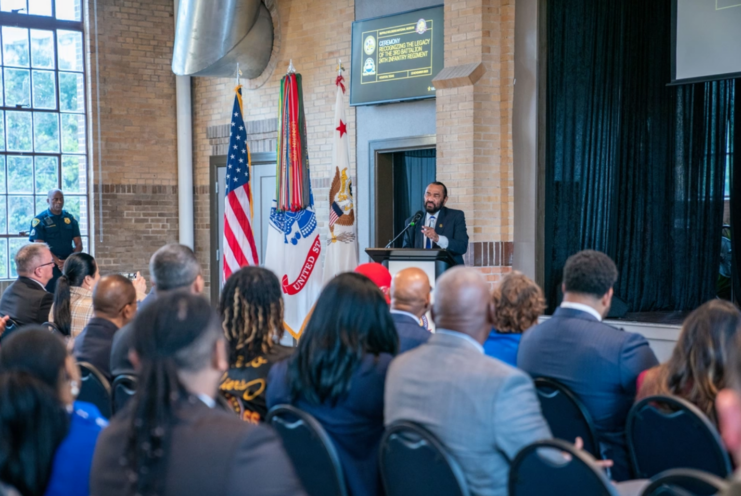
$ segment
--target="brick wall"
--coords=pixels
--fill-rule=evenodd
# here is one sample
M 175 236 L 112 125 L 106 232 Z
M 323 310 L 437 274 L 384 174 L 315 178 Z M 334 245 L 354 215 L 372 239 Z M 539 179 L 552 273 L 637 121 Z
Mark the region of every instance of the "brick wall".
M 354 0 L 281 0 L 275 4 L 270 0 L 265 2 L 273 14 L 277 48 L 271 62 L 276 68 L 270 77 L 260 78 L 261 87 L 250 89 L 247 81 L 243 90 L 245 121 L 262 121 L 276 118 L 280 78 L 285 74 L 290 58 L 297 71 L 302 74 L 309 156 L 313 184 L 317 185 L 314 190 L 315 204 L 321 229 L 326 229 L 324 219 L 328 218 L 328 182 L 322 179 L 330 177 L 335 94 L 334 80 L 338 58 L 342 59 L 344 67 L 349 67 L 350 57 L 351 28 L 354 17 Z M 196 196 L 196 252 L 206 272 L 210 270 L 210 247 L 209 159 L 219 141 L 208 138 L 208 128 L 229 123 L 235 79 L 193 78 L 194 161 Z M 351 148 L 351 175 L 355 176 L 355 109 L 346 108 Z
M 465 210 L 472 242 L 466 258 L 466 263 L 480 268 L 491 282 L 495 281 L 510 270 L 513 235 L 513 186 L 511 129 L 514 64 L 514 0 L 445 0 L 445 70 L 450 71 L 451 77 L 437 84 L 438 177 L 448 185 L 451 191 L 451 206 Z M 497 246 L 503 255 L 498 257 L 484 254 L 496 252 Z M 469 79 L 460 77 L 461 73 L 470 74 Z
M 149 256 L 164 243 L 178 241 L 176 132 L 175 109 L 175 81 L 170 67 L 174 35 L 173 0 L 97 0 L 98 39 L 96 44 L 92 1 L 89 5 L 88 39 L 92 105 L 94 158 L 93 182 L 94 186 L 96 257 L 104 273 L 140 270 L 146 275 Z M 98 152 L 97 118 L 98 109 L 100 113 L 101 147 Z M 99 183 L 102 183 L 102 204 L 98 201 Z M 96 53 L 100 67 L 96 76 Z M 100 96 L 99 109 L 96 97 L 99 88 Z M 99 156 L 102 174 L 98 174 Z M 96 87 L 97 77 L 101 87 Z M 102 206 L 102 226 L 100 220 Z

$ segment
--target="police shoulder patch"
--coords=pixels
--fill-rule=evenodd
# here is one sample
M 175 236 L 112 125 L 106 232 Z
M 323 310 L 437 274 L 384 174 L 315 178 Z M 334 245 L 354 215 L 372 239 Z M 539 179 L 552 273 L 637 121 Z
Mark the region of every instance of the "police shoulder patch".
M 71 224 L 71 219 L 67 217 L 66 218 L 65 216 L 64 221 L 66 224 Z
M 35 227 L 40 223 L 40 220 L 38 218 L 34 218 L 32 222 L 32 226 Z

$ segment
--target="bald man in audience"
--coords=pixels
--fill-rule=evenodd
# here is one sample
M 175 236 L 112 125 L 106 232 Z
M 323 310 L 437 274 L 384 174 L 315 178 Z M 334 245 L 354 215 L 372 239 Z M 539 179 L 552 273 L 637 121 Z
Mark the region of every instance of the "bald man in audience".
M 425 272 L 417 268 L 408 268 L 400 271 L 393 277 L 390 290 L 392 318 L 399 336 L 399 354 L 408 351 L 428 341 L 431 334 L 423 324 L 422 318 L 429 309 L 431 300 L 430 294 L 431 289 L 429 280 Z
M 136 291 L 131 281 L 127 277 L 117 274 L 102 277 L 93 291 L 93 316 L 87 325 L 76 339 L 73 353 L 78 360 L 93 364 L 110 382 L 112 378 L 110 360 L 113 337 L 118 330 L 132 320 L 136 313 L 137 309 Z
M 536 441 L 551 438 L 551 433 L 542 415 L 532 381 L 528 375 L 498 360 L 485 356 L 483 346 L 493 326 L 494 307 L 491 301 L 489 284 L 477 270 L 463 267 L 454 267 L 443 274 L 437 281 L 432 314 L 437 330 L 426 343 L 393 359 L 385 382 L 385 425 L 401 420 L 413 421 L 428 429 L 444 444 L 461 466 L 472 496 L 506 496 L 509 463 L 522 448 Z

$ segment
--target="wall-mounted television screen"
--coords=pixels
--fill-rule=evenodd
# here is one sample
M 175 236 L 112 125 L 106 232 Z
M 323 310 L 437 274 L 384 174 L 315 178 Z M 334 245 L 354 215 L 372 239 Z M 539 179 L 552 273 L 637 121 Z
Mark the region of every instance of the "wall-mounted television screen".
M 443 5 L 398 14 L 353 22 L 352 28 L 352 57 L 350 75 L 350 105 L 366 105 L 427 98 L 433 98 L 436 93 L 431 81 L 443 67 L 444 60 L 443 33 Z

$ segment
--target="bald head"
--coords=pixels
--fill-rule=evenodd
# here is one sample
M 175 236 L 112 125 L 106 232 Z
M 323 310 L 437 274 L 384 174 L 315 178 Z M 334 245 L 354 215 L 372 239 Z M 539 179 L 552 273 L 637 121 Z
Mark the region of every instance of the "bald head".
M 429 307 L 430 303 L 430 282 L 425 272 L 417 268 L 407 268 L 396 273 L 392 280 L 390 293 L 392 309 L 411 313 L 419 317 L 425 314 Z
M 477 270 L 463 267 L 455 267 L 445 272 L 437 281 L 434 302 L 432 313 L 436 328 L 448 329 L 466 334 L 483 344 L 488 336 L 493 324 L 493 307 L 491 301 L 489 284 Z
M 49 208 L 53 215 L 60 215 L 64 206 L 64 196 L 62 191 L 58 189 L 54 188 L 49 191 L 47 197 L 47 201 Z
M 109 320 L 115 323 L 120 327 L 126 324 L 133 316 L 136 311 L 136 292 L 132 283 L 127 277 L 117 274 L 102 277 L 95 287 L 93 294 L 93 308 L 95 316 Z

